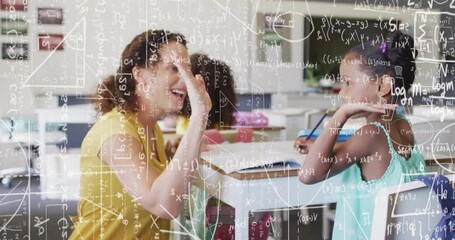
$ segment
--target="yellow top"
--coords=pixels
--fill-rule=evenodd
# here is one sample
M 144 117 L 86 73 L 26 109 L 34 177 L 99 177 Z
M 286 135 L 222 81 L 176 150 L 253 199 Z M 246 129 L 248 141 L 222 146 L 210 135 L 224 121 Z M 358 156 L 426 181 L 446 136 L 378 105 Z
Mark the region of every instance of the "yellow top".
M 167 163 L 162 134 L 157 123 L 154 128 L 158 158 L 151 156 L 143 126 L 137 120 L 134 114 L 122 114 L 115 108 L 111 111 L 103 115 L 90 130 L 82 143 L 81 152 L 81 162 L 80 199 L 78 207 L 78 217 L 70 239 L 169 239 L 169 233 L 159 230 L 170 230 L 170 221 L 158 218 L 150 213 L 134 202 L 110 167 L 101 160 L 98 155 L 102 145 L 108 138 L 116 134 L 129 134 L 140 141 L 145 152 L 149 166 L 154 168 L 161 172 L 165 169 Z M 136 168 L 139 172 L 141 166 Z
M 183 116 L 179 116 L 177 120 L 176 129 L 176 134 L 179 135 L 183 135 L 185 134 L 189 124 L 189 118 Z M 222 126 L 220 125 L 222 124 L 218 123 L 214 125 L 213 128 L 216 129 L 220 130 Z
M 176 129 L 176 134 L 179 135 L 184 135 L 188 126 L 189 122 L 189 118 L 183 116 L 179 116 L 177 120 Z

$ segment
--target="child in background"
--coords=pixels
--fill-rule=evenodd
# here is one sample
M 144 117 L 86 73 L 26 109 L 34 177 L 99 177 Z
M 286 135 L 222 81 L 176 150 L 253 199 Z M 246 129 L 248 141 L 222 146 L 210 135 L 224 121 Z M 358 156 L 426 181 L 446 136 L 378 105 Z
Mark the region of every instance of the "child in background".
M 206 89 L 211 99 L 212 107 L 209 113 L 206 129 L 218 129 L 235 125 L 235 118 L 233 115 L 237 103 L 237 99 L 234 87 L 234 80 L 229 66 L 225 63 L 221 61 L 209 58 L 207 55 L 197 53 L 190 56 L 191 70 L 193 73 L 202 75 L 204 80 Z M 176 128 L 176 134 L 181 135 L 185 134 L 191 112 L 191 106 L 188 96 L 184 101 L 183 107 L 178 118 Z M 180 136 L 166 143 L 166 152 L 168 153 L 168 157 L 172 157 L 180 141 Z
M 234 86 L 234 80 L 229 66 L 225 63 L 221 61 L 209 58 L 207 55 L 197 53 L 190 56 L 191 65 L 191 69 L 194 74 L 201 74 L 204 80 L 206 87 L 206 89 L 210 96 L 212 101 L 212 108 L 209 114 L 209 118 L 207 124 L 207 129 L 219 129 L 224 126 L 231 126 L 235 124 L 235 119 L 233 115 L 237 101 Z M 177 128 L 177 134 L 182 134 L 186 131 L 186 127 L 188 120 L 188 118 L 191 114 L 191 108 L 189 98 L 185 98 L 184 105 L 181 111 L 183 115 L 179 117 Z
M 340 78 L 343 84 L 340 94 L 344 103 L 335 113 L 317 139 L 315 141 L 302 139 L 295 140 L 295 146 L 301 153 L 308 154 L 303 164 L 299 178 L 304 184 L 313 184 L 340 173 L 346 190 L 340 197 L 337 203 L 332 239 L 370 239 L 374 211 L 375 193 L 380 189 L 410 181 L 417 175 L 426 171 L 424 160 L 415 143 L 410 124 L 403 116 L 397 114 L 395 110 L 400 99 L 395 93 L 395 89 L 403 89 L 407 92 L 414 80 L 416 50 L 412 37 L 400 32 L 394 32 L 388 39 L 379 46 L 368 46 L 364 48 L 360 45 L 352 48 L 345 56 L 340 66 Z M 345 142 L 335 144 L 339 132 L 348 119 L 366 117 L 367 124 L 361 128 Z

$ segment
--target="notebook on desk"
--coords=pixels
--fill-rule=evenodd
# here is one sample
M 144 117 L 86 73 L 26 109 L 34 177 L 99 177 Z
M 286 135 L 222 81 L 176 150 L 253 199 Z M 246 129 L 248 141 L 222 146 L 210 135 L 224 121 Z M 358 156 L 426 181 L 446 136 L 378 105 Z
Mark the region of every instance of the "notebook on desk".
M 236 173 L 251 173 L 269 171 L 283 171 L 296 170 L 300 169 L 300 163 L 304 157 L 293 149 L 293 142 L 289 141 L 285 142 L 271 142 L 223 144 L 210 146 L 210 151 L 201 153 L 202 163 L 226 174 Z
M 236 171 L 236 172 L 245 173 L 250 173 L 268 171 L 287 170 L 291 170 L 300 169 L 301 165 L 300 163 L 295 160 L 291 159 L 292 160 L 285 160 L 273 163 L 271 163 L 264 165 L 247 168 Z

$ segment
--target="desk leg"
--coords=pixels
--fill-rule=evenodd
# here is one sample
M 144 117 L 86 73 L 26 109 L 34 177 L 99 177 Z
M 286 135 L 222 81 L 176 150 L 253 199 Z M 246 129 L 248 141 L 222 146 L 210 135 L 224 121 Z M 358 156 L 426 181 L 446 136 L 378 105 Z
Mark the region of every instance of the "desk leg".
M 324 204 L 323 207 L 322 227 L 323 235 L 323 239 L 328 239 L 329 237 L 329 223 L 330 223 L 328 215 L 330 210 L 328 204 Z
M 274 240 L 281 240 L 282 237 L 281 237 L 283 233 L 282 232 L 282 224 L 284 220 L 284 212 L 287 210 L 283 209 L 281 210 L 275 210 L 273 211 L 273 215 L 274 219 L 282 219 L 282 221 L 277 221 L 272 223 L 273 227 L 273 234 Z
M 239 205 L 235 207 L 235 239 L 238 240 L 245 240 L 249 239 L 249 211 L 245 206 L 244 204 L 239 204 Z
M 38 133 L 39 141 L 38 145 L 39 155 L 39 164 L 40 168 L 36 170 L 38 170 L 40 177 L 40 187 L 42 192 L 47 192 L 46 180 L 47 180 L 45 176 L 46 172 L 46 164 L 45 160 L 46 150 L 45 152 L 46 144 L 46 117 L 43 113 L 39 113 L 38 116 Z M 47 199 L 46 193 L 42 194 L 41 195 L 41 199 Z

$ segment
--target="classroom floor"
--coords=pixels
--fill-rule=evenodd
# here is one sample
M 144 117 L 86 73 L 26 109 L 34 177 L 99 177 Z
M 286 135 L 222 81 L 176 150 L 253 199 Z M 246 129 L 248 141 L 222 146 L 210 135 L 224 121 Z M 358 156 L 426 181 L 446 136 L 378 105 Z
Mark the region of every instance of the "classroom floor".
M 70 216 L 76 215 L 77 209 L 77 202 L 73 201 L 57 200 L 42 200 L 40 194 L 39 177 L 28 178 L 24 177 L 22 178 L 16 178 L 12 180 L 12 188 L 8 188 L 0 184 L 0 224 L 7 230 L 1 234 L 6 239 L 24 239 L 28 236 L 32 239 L 67 239 L 71 231 L 70 227 L 71 223 Z
M 0 221 L 2 228 L 2 237 L 6 239 L 25 239 L 26 236 L 30 236 L 30 239 L 67 239 L 71 233 L 71 223 L 70 216 L 77 215 L 77 202 L 64 199 L 58 200 L 42 200 L 40 196 L 39 177 L 33 177 L 29 179 L 25 178 L 15 178 L 12 182 L 12 188 L 9 189 L 0 184 Z M 319 208 L 309 209 L 310 216 L 312 221 L 307 225 L 303 225 L 302 218 L 298 210 L 289 211 L 289 219 L 281 221 L 282 231 L 282 239 L 322 239 L 322 210 Z

